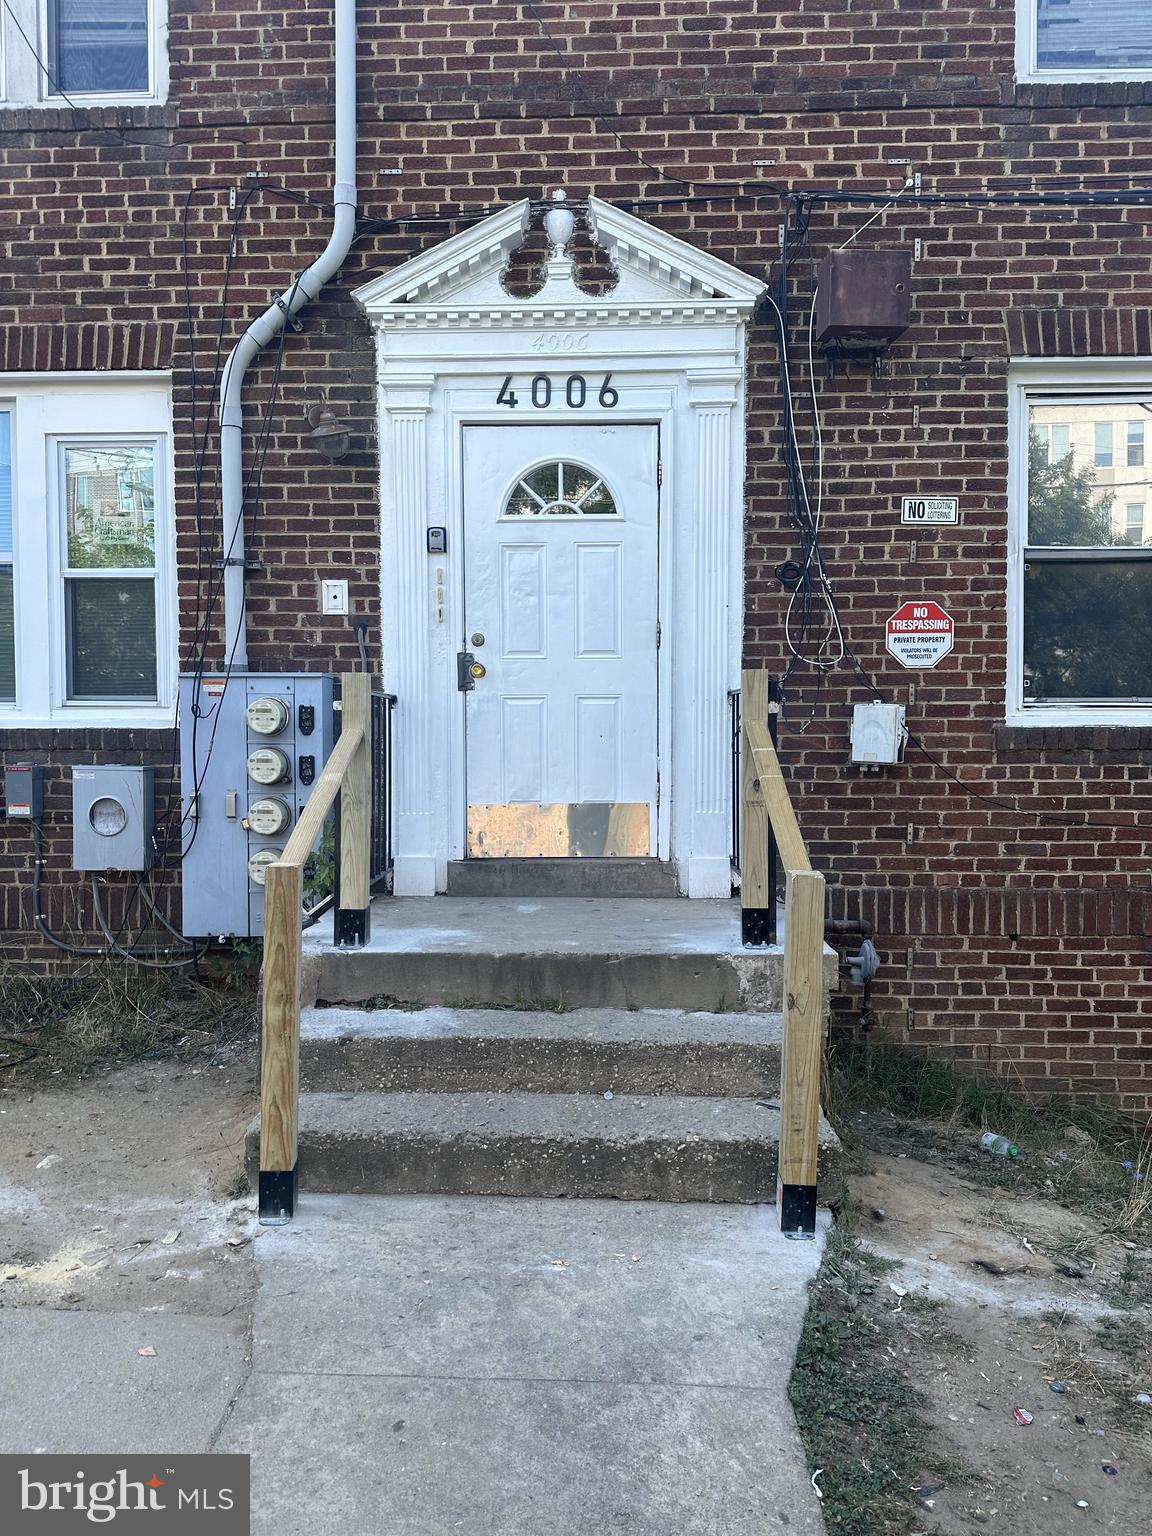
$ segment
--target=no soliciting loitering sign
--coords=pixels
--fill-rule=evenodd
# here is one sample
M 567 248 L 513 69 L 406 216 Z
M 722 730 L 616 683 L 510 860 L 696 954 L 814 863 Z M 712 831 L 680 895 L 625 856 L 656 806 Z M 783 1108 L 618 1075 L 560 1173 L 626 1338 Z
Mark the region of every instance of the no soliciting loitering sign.
M 952 619 L 938 603 L 929 600 L 903 603 L 886 621 L 886 648 L 904 666 L 910 668 L 932 668 L 953 648 L 954 628 Z

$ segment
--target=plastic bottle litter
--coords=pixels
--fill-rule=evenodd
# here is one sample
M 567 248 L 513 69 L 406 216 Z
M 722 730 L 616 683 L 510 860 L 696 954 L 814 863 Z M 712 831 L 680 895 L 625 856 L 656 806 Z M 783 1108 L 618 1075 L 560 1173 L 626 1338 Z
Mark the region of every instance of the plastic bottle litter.
M 1140 1392 L 1135 1395 L 1134 1402 L 1143 1406 L 1152 1406 L 1152 1395 L 1146 1392 Z
M 985 1150 L 995 1155 L 1015 1158 L 1019 1156 L 1019 1146 L 1005 1136 L 990 1132 L 986 1132 L 981 1136 L 980 1144 Z
M 1064 1394 L 1066 1391 L 1065 1383 L 1055 1380 L 1049 1383 L 1049 1390 L 1058 1394 Z

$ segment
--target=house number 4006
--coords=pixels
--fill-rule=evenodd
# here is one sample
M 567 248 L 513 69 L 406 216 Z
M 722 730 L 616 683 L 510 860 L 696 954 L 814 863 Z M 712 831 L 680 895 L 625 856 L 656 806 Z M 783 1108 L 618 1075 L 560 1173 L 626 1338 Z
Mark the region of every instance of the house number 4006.
M 551 406 L 555 394 L 559 404 L 561 386 L 563 389 L 563 400 L 570 409 L 581 409 L 589 399 L 589 380 L 582 374 L 570 374 L 562 383 L 542 374 L 532 377 L 529 388 L 529 398 L 533 407 L 543 410 Z M 611 409 L 619 403 L 619 392 L 611 384 L 611 373 L 604 377 L 595 398 L 601 407 Z M 495 402 L 513 409 L 522 403 L 512 385 L 514 376 L 508 375 L 504 379 Z

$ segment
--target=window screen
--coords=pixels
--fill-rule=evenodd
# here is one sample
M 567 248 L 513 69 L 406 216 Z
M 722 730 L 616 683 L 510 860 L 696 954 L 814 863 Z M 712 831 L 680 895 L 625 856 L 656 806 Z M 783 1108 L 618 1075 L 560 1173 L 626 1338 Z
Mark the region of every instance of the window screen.
M 1092 72 L 1152 69 L 1152 5 L 1149 0 L 1037 0 L 1037 67 L 1041 70 L 1084 70 Z
M 149 82 L 148 0 L 48 0 L 49 68 L 56 85 L 66 94 L 148 91 Z

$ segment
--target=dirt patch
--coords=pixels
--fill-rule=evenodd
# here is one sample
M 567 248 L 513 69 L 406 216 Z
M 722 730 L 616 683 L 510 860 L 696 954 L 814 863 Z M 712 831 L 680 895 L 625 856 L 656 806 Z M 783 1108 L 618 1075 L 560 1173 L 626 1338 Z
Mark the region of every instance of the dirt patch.
M 190 1061 L 153 1060 L 117 1069 L 103 1067 L 81 1083 L 9 1085 L 0 1098 L 0 1307 L 74 1308 L 80 1310 L 223 1314 L 249 1305 L 254 1286 L 251 1246 L 257 1235 L 255 1204 L 243 1175 L 243 1135 L 255 1109 L 255 1060 L 250 1038 Z
M 902 1365 L 905 1379 L 923 1394 L 934 1459 L 960 1469 L 950 1478 L 927 1478 L 907 1517 L 886 1528 L 947 1535 L 989 1528 L 1023 1536 L 1144 1529 L 1152 1499 L 1152 1406 L 1136 1399 L 1152 1392 L 1152 1338 L 1149 1309 L 1152 1257 L 1144 1245 L 1108 1229 L 1113 1212 L 1074 1210 L 1025 1186 L 1013 1191 L 984 1183 L 938 1160 L 923 1161 L 907 1154 L 869 1150 L 851 1184 L 854 1230 L 863 1242 L 896 1265 L 863 1301 L 886 1332 L 885 1350 Z

